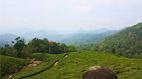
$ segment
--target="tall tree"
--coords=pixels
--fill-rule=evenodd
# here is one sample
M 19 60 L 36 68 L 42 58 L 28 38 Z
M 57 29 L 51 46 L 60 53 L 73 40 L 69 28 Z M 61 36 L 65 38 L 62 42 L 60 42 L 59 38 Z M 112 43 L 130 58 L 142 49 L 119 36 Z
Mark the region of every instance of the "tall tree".
M 20 57 L 22 56 L 21 52 L 26 45 L 25 46 L 25 42 L 23 38 L 22 40 L 20 37 L 17 37 L 15 40 L 14 48 L 15 48 L 17 52 L 17 56 Z

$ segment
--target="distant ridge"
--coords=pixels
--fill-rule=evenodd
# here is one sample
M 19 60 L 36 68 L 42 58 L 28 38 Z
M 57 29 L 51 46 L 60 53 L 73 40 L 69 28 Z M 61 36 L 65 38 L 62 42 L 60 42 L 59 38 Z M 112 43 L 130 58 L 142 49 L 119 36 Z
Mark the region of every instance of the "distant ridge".
M 10 44 L 17 36 L 13 34 L 9 33 L 5 33 L 7 34 L 1 34 L 0 37 L 0 47 L 5 45 L 6 44 Z
M 87 32 L 83 32 L 75 34 L 63 40 L 62 42 L 68 44 L 74 44 L 78 45 L 89 44 L 93 43 L 93 44 L 97 43 L 101 41 L 106 37 L 116 33 L 119 31 L 117 30 L 113 30 L 103 29 L 99 29 L 99 30 Z

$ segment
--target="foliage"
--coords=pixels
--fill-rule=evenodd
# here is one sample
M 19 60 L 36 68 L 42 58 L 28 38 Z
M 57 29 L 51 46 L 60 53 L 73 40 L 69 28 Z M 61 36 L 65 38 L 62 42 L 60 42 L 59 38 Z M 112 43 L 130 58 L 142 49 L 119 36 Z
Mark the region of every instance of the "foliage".
M 99 51 L 110 52 L 114 54 L 117 54 L 129 57 L 133 56 L 138 57 L 136 56 L 141 55 L 142 57 L 142 23 L 139 23 L 131 27 L 129 27 L 125 29 L 124 29 L 117 33 L 111 36 L 105 38 L 105 40 L 99 43 L 95 44 L 87 44 L 78 46 L 78 50 L 80 51 L 84 50 L 93 51 Z
M 67 46 L 66 44 L 54 42 L 52 41 L 48 41 L 48 39 L 41 39 L 35 38 L 28 43 L 25 43 L 24 39 L 19 38 L 21 37 L 16 38 L 12 45 L 5 45 L 5 47 L 0 48 L 1 67 L 0 69 L 2 72 L 1 77 L 15 72 L 15 69 L 18 69 L 22 67 L 26 64 L 28 63 L 28 61 L 23 59 L 18 59 L 21 58 L 26 58 L 30 59 L 34 58 L 34 59 L 42 61 L 43 62 L 39 65 L 35 67 L 28 67 L 24 68 L 18 73 L 14 74 L 14 75 L 13 79 L 17 79 L 25 77 L 28 79 L 38 79 L 36 78 L 44 79 L 48 78 L 49 79 L 79 79 L 83 76 L 81 75 L 89 69 L 87 68 L 97 65 L 107 67 L 115 71 L 120 79 L 141 79 L 142 69 L 142 60 L 140 59 L 132 59 L 132 57 L 141 58 L 142 56 L 142 23 L 127 28 L 123 30 L 118 33 L 108 37 L 102 42 L 97 44 L 85 44 L 78 46 L 77 50 L 73 45 Z M 131 59 L 120 56 L 121 55 L 131 57 Z M 54 66 L 55 62 L 59 61 L 57 62 L 60 62 Z M 99 51 L 108 52 L 110 53 L 103 53 Z M 80 52 L 74 52 L 77 51 L 78 50 Z M 95 51 L 93 50 L 97 51 L 99 52 L 93 52 Z M 116 55 L 114 55 L 110 54 L 112 53 Z M 3 55 L 8 55 L 6 56 L 1 56 Z M 14 56 L 12 57 L 7 57 L 9 56 Z M 12 58 L 14 57 L 19 57 L 17 58 Z M 85 39 L 88 37 L 84 38 Z M 71 52 L 73 53 L 68 53 Z
M 49 43 L 48 39 L 44 38 L 43 40 L 41 39 L 35 38 L 31 40 L 28 44 L 28 45 L 32 47 L 33 52 L 44 52 L 48 53 L 49 51 Z
M 12 45 L 10 45 L 6 44 L 5 47 L 0 48 L 0 54 L 3 55 L 15 57 L 22 58 L 29 58 L 30 57 L 32 52 L 30 47 L 27 45 L 25 43 L 24 39 L 22 39 L 19 37 L 17 37 L 13 42 L 12 40 Z
M 119 79 L 142 79 L 142 75 L 141 77 L 142 71 L 142 60 L 140 59 L 131 59 L 120 56 L 116 56 L 109 53 L 93 52 L 80 52 L 82 53 L 75 52 L 71 52 L 73 53 L 69 53 L 67 57 L 63 58 L 57 65 L 41 73 L 34 75 L 30 77 L 24 78 L 27 79 L 38 79 L 36 78 L 43 79 L 81 79 L 84 72 L 85 73 L 88 69 L 89 68 L 93 66 L 100 66 L 107 67 L 113 70 L 118 75 Z M 20 76 L 21 74 L 17 74 L 16 77 Z M 36 68 L 37 70 L 41 68 Z M 58 54 L 54 54 L 57 55 L 58 57 Z M 41 67 L 42 69 L 42 66 L 38 66 Z M 28 73 L 28 72 L 26 73 L 27 75 Z M 24 73 L 22 74 L 23 75 L 24 75 Z M 44 64 L 43 66 L 45 66 Z
M 47 68 L 51 67 L 55 62 L 61 59 L 62 59 L 65 54 L 57 54 L 59 55 L 54 54 L 40 53 L 36 53 L 32 56 L 35 58 L 39 60 L 45 61 L 39 65 L 35 67 L 27 67 L 24 69 L 22 69 L 22 71 L 18 73 L 14 74 L 13 79 L 16 79 L 14 78 L 19 79 L 23 77 L 28 76 L 38 73 L 39 73 L 45 70 L 47 70 Z
M 23 57 L 23 54 L 22 51 L 24 47 L 25 47 L 26 45 L 25 45 L 25 42 L 24 39 L 21 39 L 20 37 L 18 37 L 15 39 L 15 44 L 13 45 L 13 48 L 15 48 L 17 57 Z M 13 42 L 14 43 L 14 42 Z
M 19 63 L 19 59 L 18 58 L 30 59 L 34 58 L 34 59 L 43 61 L 47 61 L 49 63 L 44 63 L 45 65 L 44 67 L 40 69 L 43 70 L 49 67 L 58 59 L 59 59 L 58 57 L 53 55 L 49 55 L 47 56 L 47 52 L 48 53 L 53 54 L 57 54 L 66 53 L 70 51 L 74 51 L 73 46 L 71 46 L 69 47 L 64 44 L 62 44 L 54 42 L 50 42 L 46 39 L 41 39 L 35 38 L 28 43 L 26 44 L 24 40 L 19 37 L 18 37 L 14 40 L 16 41 L 12 41 L 12 45 L 5 45 L 5 47 L 0 48 L 0 55 L 10 56 L 13 57 L 17 57 L 17 61 L 13 67 L 8 67 L 15 63 L 11 62 L 10 64 L 7 60 L 6 62 L 3 56 L 1 60 L 2 64 L 1 62 L 2 67 L 1 68 L 2 72 L 2 76 L 6 76 L 4 75 L 7 74 L 9 74 L 15 72 L 15 69 L 18 69 L 24 66 L 20 63 L 24 63 L 23 62 Z M 37 53 L 35 52 L 38 52 L 43 53 L 43 54 L 40 54 L 36 55 Z M 41 70 L 38 70 L 34 69 L 33 71 L 35 72 L 35 71 L 37 72 Z M 11 69 L 11 71 L 9 71 L 9 73 L 8 72 L 8 70 L 9 70 Z M 15 62 L 16 60 L 16 59 L 14 60 Z M 7 64 L 4 64 L 6 63 L 7 61 Z M 60 57 L 59 54 L 58 56 Z M 3 66 L 6 65 L 5 67 Z M 44 53 L 46 53 L 45 55 Z M 3 63 L 4 61 L 5 63 Z
M 114 53 L 118 53 L 117 54 L 128 56 L 126 55 L 130 56 L 128 55 L 142 55 L 142 23 L 138 23 L 138 24 L 131 27 L 129 27 L 112 36 L 105 39 L 99 46 L 99 50 L 102 50 Z
M 62 43 L 52 42 L 53 41 L 48 41 L 48 39 L 44 38 L 45 39 L 41 39 L 35 38 L 28 43 L 26 44 L 23 38 L 22 40 L 20 37 L 18 37 L 14 40 L 16 41 L 11 42 L 14 44 L 10 46 L 11 45 L 5 45 L 5 47 L 0 48 L 0 54 L 3 55 L 11 56 L 21 58 L 29 58 L 27 59 L 31 58 L 33 52 L 34 53 L 38 52 L 45 53 L 57 54 L 66 53 L 71 51 L 75 51 L 75 47 L 73 46 L 68 46 Z
M 19 58 L 15 58 L 13 57 L 0 55 L 0 79 L 1 79 L 7 76 L 16 72 L 25 65 L 28 64 L 28 60 L 21 59 Z

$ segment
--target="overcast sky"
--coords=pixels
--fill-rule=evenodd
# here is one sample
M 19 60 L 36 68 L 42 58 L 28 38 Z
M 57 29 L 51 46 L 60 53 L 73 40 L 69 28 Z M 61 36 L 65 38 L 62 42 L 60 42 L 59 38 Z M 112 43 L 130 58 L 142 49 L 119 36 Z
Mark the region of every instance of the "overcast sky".
M 31 28 L 49 30 L 55 30 L 59 32 L 63 32 L 65 33 L 80 30 L 92 30 L 102 28 L 109 28 L 118 29 L 123 28 L 126 26 L 132 25 L 142 21 L 142 0 L 0 0 L 0 31 L 8 31 L 8 29 L 25 28 Z

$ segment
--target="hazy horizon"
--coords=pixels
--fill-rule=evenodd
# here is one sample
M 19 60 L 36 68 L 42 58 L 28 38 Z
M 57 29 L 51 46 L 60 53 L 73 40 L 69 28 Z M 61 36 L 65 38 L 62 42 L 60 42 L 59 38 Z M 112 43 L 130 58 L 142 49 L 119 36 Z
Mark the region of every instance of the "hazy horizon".
M 142 0 L 94 0 L 59 0 L 21 0 L 0 0 L 0 34 L 5 33 L 10 33 L 8 32 L 13 31 L 16 29 L 24 30 L 28 29 L 32 31 L 36 30 L 39 31 L 45 30 L 46 31 L 59 33 L 66 34 L 73 33 L 79 31 L 90 31 L 99 29 L 103 28 L 112 29 L 120 29 L 142 22 L 142 9 L 141 11 L 142 5 Z

